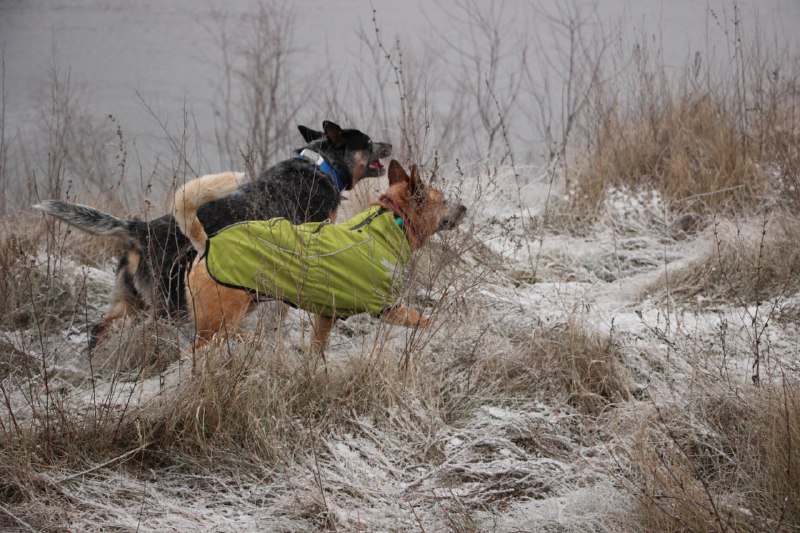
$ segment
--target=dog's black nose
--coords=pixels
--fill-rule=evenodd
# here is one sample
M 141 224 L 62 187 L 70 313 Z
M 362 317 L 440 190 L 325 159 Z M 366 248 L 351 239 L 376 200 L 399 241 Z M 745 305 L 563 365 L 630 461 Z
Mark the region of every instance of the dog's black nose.
M 446 213 L 440 221 L 438 230 L 447 230 L 454 229 L 460 222 L 468 209 L 462 204 L 458 204 L 458 205 L 450 207 Z

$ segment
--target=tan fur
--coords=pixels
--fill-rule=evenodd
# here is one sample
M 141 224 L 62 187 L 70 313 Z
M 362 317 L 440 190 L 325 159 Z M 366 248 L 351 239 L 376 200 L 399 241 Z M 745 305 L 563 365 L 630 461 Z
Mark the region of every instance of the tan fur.
M 204 260 L 198 259 L 187 277 L 187 299 L 196 327 L 197 336 L 196 347 L 209 342 L 216 334 L 227 335 L 236 330 L 240 322 L 253 307 L 253 300 L 248 292 L 219 285 L 209 276 Z M 412 252 L 422 246 L 437 229 L 441 220 L 447 216 L 454 216 L 447 204 L 441 191 L 423 186 L 415 165 L 410 178 L 396 161 L 392 161 L 389 167 L 390 187 L 377 203 L 392 210 L 400 210 L 406 222 L 410 248 Z M 176 192 L 175 215 L 183 232 L 195 232 L 194 237 L 190 237 L 198 251 L 204 251 L 206 242 L 205 230 L 195 228 L 197 202 L 193 204 L 193 198 L 204 198 L 202 191 L 196 191 L 195 182 L 190 182 L 184 188 L 189 190 Z M 380 319 L 389 324 L 424 328 L 430 324 L 430 319 L 419 312 L 402 305 L 383 314 Z M 323 352 L 336 319 L 332 317 L 317 316 L 314 322 L 312 348 L 313 352 Z M 211 180 L 210 184 L 217 187 L 225 187 L 228 181 L 220 177 L 221 186 L 216 180 Z M 461 215 L 464 207 L 459 206 Z M 336 213 L 331 213 L 332 220 Z
M 253 301 L 250 295 L 246 291 L 229 288 L 218 284 L 210 277 L 203 261 L 196 264 L 189 274 L 187 280 L 187 292 L 190 304 L 190 309 L 196 328 L 197 344 L 201 345 L 212 340 L 213 336 L 220 333 L 226 335 L 234 332 L 253 305 Z
M 248 180 L 244 173 L 230 172 L 225 172 L 220 174 L 206 175 L 188 182 L 176 192 L 173 204 L 173 215 L 180 229 L 190 240 L 196 250 L 203 251 L 208 237 L 202 225 L 197 217 L 197 209 L 205 203 L 225 196 L 233 192 Z
M 112 324 L 117 320 L 135 313 L 140 310 L 127 299 L 120 299 L 115 301 L 104 317 L 101 323 L 96 327 L 95 334 L 96 342 L 103 342 L 107 337 Z
M 423 315 L 418 311 L 409 309 L 406 305 L 401 305 L 384 313 L 381 317 L 381 320 L 388 324 L 404 326 L 405 327 L 415 327 L 424 328 L 429 326 L 431 319 Z
M 354 155 L 354 163 L 351 174 L 352 175 L 351 179 L 352 187 L 355 187 L 356 184 L 363 179 L 364 174 L 370 161 L 366 158 L 362 152 L 356 152 Z
M 127 255 L 127 268 L 129 275 L 134 276 L 137 269 L 138 269 L 141 258 L 141 254 L 139 250 L 128 250 Z
M 125 285 L 124 276 L 133 276 L 140 263 L 141 255 L 139 251 L 135 249 L 131 249 L 126 252 L 127 262 L 125 270 L 121 271 L 117 274 L 116 284 L 112 298 L 112 304 L 101 321 L 94 326 L 92 335 L 93 341 L 92 346 L 102 342 L 107 338 L 109 329 L 115 321 L 126 316 L 134 314 L 142 310 L 140 306 L 128 297 L 129 293 Z

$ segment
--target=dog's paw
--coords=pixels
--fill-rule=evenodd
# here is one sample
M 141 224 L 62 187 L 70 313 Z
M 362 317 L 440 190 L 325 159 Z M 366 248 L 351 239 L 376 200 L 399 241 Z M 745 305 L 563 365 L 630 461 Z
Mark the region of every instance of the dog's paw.
M 408 308 L 404 304 L 386 312 L 381 315 L 380 319 L 385 322 L 394 325 L 401 325 L 405 327 L 416 328 L 427 328 L 431 324 L 432 320 L 419 312 Z

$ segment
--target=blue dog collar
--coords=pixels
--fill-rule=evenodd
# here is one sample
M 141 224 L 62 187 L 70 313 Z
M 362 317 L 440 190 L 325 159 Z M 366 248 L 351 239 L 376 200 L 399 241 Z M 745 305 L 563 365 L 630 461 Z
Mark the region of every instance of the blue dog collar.
M 296 159 L 303 159 L 308 161 L 315 165 L 320 171 L 328 175 L 332 180 L 338 192 L 342 192 L 347 188 L 347 184 L 342 179 L 339 174 L 332 165 L 329 164 L 322 156 L 322 155 L 312 150 L 305 148 L 296 157 Z

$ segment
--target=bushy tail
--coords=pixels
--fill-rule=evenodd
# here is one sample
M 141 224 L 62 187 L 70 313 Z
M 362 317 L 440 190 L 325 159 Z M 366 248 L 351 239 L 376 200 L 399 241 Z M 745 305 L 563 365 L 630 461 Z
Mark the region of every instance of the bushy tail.
M 135 222 L 123 220 L 88 206 L 55 200 L 47 200 L 33 206 L 33 208 L 41 211 L 91 234 L 112 236 L 133 241 L 137 241 L 137 235 L 135 231 Z
M 226 172 L 221 174 L 207 175 L 190 181 L 176 191 L 173 206 L 173 215 L 182 233 L 188 237 L 196 250 L 201 253 L 205 251 L 206 244 L 208 237 L 197 215 L 198 208 L 205 203 L 221 198 L 233 192 L 246 182 L 248 177 L 243 173 Z

